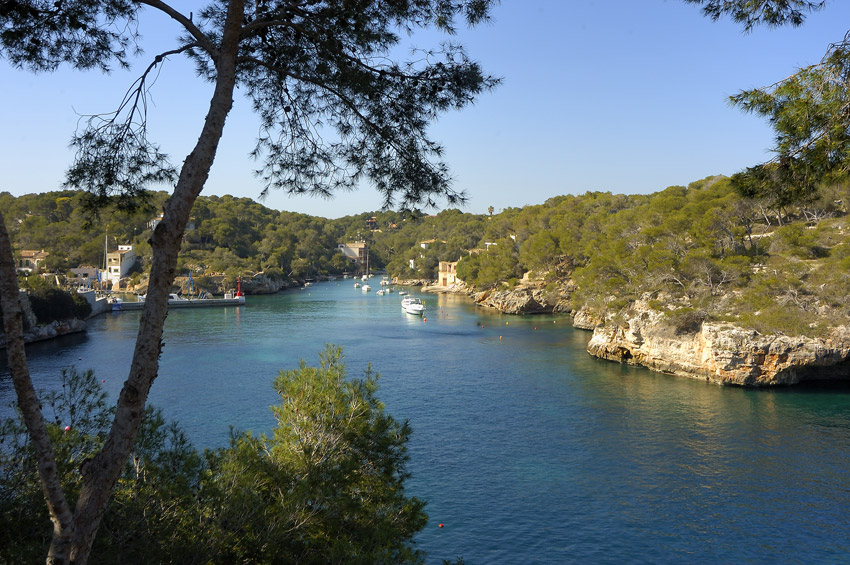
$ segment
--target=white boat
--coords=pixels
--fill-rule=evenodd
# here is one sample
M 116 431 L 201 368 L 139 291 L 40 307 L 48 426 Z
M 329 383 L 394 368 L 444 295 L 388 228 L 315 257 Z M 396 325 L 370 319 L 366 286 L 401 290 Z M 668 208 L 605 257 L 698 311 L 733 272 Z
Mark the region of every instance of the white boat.
M 376 292 L 376 295 L 382 296 L 385 295 L 386 291 L 382 289 Z
M 410 314 L 419 315 L 423 315 L 425 310 L 425 306 L 423 302 L 418 298 L 414 297 L 408 297 L 402 300 L 402 308 L 406 313 Z
M 353 288 L 359 288 L 361 287 L 361 283 L 357 282 L 355 282 L 353 286 L 355 287 Z
M 361 289 L 363 292 L 367 292 L 371 291 L 371 286 L 367 284 L 363 284 L 365 285 L 362 285 Z
M 403 290 L 400 290 L 398 294 L 401 296 L 407 295 L 408 294 L 407 291 Z

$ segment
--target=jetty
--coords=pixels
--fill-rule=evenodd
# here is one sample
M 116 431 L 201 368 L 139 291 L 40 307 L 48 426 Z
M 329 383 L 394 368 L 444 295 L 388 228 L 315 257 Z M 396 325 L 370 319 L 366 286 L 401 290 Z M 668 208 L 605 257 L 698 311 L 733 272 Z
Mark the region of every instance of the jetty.
M 168 309 L 177 308 L 219 307 L 224 306 L 239 306 L 245 304 L 245 297 L 222 298 L 188 299 L 168 300 Z M 115 302 L 112 306 L 112 311 L 125 311 L 142 310 L 144 306 L 144 301 L 136 302 L 122 302 L 119 303 Z
M 231 290 L 225 293 L 223 298 L 214 298 L 202 292 L 202 297 L 198 297 L 194 298 L 190 297 L 186 298 L 174 293 L 169 293 L 168 304 L 168 309 L 177 308 L 214 307 L 229 306 L 239 306 L 245 304 L 245 296 L 242 290 L 241 281 L 241 277 L 237 278 L 237 288 L 235 291 Z M 111 311 L 115 312 L 135 310 L 142 310 L 145 302 L 145 295 L 140 295 L 137 302 L 125 302 L 120 299 L 113 299 L 110 301 L 112 305 Z

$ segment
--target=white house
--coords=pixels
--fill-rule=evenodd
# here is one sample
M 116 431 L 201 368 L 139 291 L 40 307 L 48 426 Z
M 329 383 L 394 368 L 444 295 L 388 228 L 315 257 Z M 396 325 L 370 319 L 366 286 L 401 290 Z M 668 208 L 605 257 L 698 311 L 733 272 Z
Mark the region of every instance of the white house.
M 119 280 L 126 275 L 135 264 L 137 260 L 137 256 L 132 245 L 119 245 L 117 251 L 107 253 L 107 267 L 106 280 L 111 281 L 113 287 L 117 288 Z
M 366 264 L 368 252 L 368 245 L 364 242 L 352 242 L 338 245 L 338 250 L 347 258 L 352 262 L 360 266 L 364 266 Z

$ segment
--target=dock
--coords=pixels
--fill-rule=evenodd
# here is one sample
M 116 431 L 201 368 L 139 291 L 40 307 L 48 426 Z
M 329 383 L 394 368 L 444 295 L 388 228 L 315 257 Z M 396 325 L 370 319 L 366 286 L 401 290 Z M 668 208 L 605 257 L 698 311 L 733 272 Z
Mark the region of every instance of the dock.
M 169 300 L 168 305 L 168 309 L 177 308 L 219 307 L 226 306 L 236 306 L 245 305 L 245 301 L 244 297 L 239 297 L 235 298 L 188 299 Z M 145 302 L 141 302 L 121 302 L 120 305 L 114 303 L 112 311 L 129 311 L 142 310 Z

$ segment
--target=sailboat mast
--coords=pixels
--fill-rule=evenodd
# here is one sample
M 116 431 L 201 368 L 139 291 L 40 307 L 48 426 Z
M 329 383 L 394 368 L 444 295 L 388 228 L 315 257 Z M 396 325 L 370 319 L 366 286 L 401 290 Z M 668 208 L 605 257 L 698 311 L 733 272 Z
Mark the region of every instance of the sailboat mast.
M 102 285 L 105 286 L 106 281 L 108 274 L 108 234 L 109 233 L 105 234 L 104 253 L 104 269 Z

